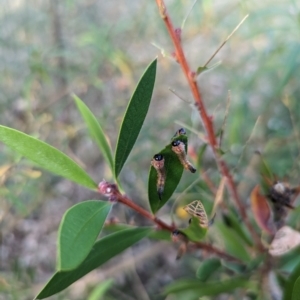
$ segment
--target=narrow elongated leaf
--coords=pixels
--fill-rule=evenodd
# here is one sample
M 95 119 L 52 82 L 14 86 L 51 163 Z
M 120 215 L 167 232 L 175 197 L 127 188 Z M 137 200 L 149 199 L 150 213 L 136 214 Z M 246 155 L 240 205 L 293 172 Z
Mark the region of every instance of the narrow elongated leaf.
M 296 283 L 300 276 L 300 262 L 294 269 L 292 273 L 290 275 L 286 283 L 284 291 L 283 300 L 291 300 L 293 296 L 293 290 L 295 283 Z
M 201 166 L 203 157 L 207 148 L 207 144 L 203 144 L 199 149 L 198 153 L 197 162 L 197 167 L 200 168 Z
M 215 225 L 218 229 L 219 230 L 225 244 L 226 249 L 228 253 L 234 256 L 247 263 L 251 260 L 250 255 L 247 250 L 246 244 L 245 243 L 232 229 L 227 227 L 224 223 L 216 222 Z
M 148 235 L 148 238 L 151 239 L 158 240 L 171 241 L 171 235 L 169 231 L 161 229 L 157 229 L 156 227 L 153 227 L 153 231 Z M 137 228 L 134 226 L 126 224 L 119 223 L 117 224 L 106 225 L 103 229 L 106 231 L 104 232 L 112 233 L 120 231 L 125 229 L 132 228 Z
M 251 271 L 255 270 L 266 260 L 266 256 L 268 255 L 264 254 L 262 255 L 260 255 L 254 258 L 248 263 L 247 267 L 247 271 Z
M 97 189 L 97 185 L 82 168 L 77 165 L 72 159 L 57 149 L 41 141 L 26 134 L 11 128 L 0 125 L 0 140 L 9 147 L 28 159 L 36 163 L 41 167 L 51 172 L 77 183 L 90 189 Z
M 165 180 L 164 190 L 162 194 L 160 200 L 157 191 L 157 172 L 153 166 L 150 167 L 149 175 L 148 188 L 148 193 L 149 201 L 151 209 L 154 214 L 168 201 L 174 192 L 180 181 L 184 169 L 177 156 L 172 150 L 172 146 L 171 143 L 161 151 L 157 154 L 162 154 L 164 158 L 165 174 L 166 179 Z M 174 139 L 182 141 L 186 146 L 186 153 L 187 151 L 187 145 L 188 141 L 186 135 L 181 135 L 171 140 L 173 141 Z
M 110 203 L 97 200 L 91 200 L 89 201 L 82 202 L 68 209 L 64 215 L 60 225 L 58 237 L 57 269 L 59 271 L 71 270 L 76 268 L 86 258 L 93 246 L 100 232 L 112 205 L 108 204 Z
M 197 278 L 201 281 L 203 282 L 207 281 L 208 278 L 221 267 L 221 263 L 219 258 L 210 258 L 202 262 L 196 273 Z
M 230 212 L 223 215 L 223 220 L 224 220 L 226 225 L 232 229 L 239 237 L 251 247 L 253 246 L 253 242 L 250 237 L 243 223 L 241 223 L 237 216 L 231 212 Z
M 115 166 L 114 171 L 116 179 L 117 178 L 125 163 L 135 143 L 140 131 L 147 114 L 151 99 L 156 75 L 156 71 L 157 59 L 155 59 L 147 68 L 140 80 L 131 98 L 126 111 L 121 127 L 119 134 L 115 156 Z
M 87 300 L 98 300 L 103 299 L 100 297 L 103 297 L 106 291 L 113 285 L 113 281 L 112 279 L 108 279 L 98 285 L 92 292 L 89 296 Z
M 43 299 L 55 294 L 63 290 L 82 277 L 93 270 L 97 268 L 109 260 L 148 235 L 153 229 L 149 228 L 135 228 L 133 229 L 125 229 L 116 233 L 107 236 L 97 241 L 85 260 L 75 269 L 70 271 L 60 271 L 56 272 L 39 294 L 37 295 L 36 299 Z
M 300 300 L 300 277 L 298 277 L 294 285 L 293 289 L 292 300 Z
M 80 112 L 89 130 L 90 134 L 92 137 L 96 142 L 104 158 L 107 162 L 111 170 L 112 172 L 113 170 L 113 162 L 112 151 L 110 146 L 101 127 L 96 118 L 90 110 L 80 98 L 75 95 L 73 95 L 73 97 Z
M 246 270 L 246 266 L 232 261 L 228 261 L 224 260 L 222 262 L 222 266 L 227 269 L 233 272 L 237 275 L 241 275 L 245 274 Z
M 243 288 L 249 286 L 249 278 L 241 277 L 237 277 L 228 280 L 213 282 L 202 282 L 199 280 L 180 280 L 176 281 L 169 285 L 165 289 L 164 294 L 178 294 L 180 295 L 179 299 L 185 299 L 184 296 L 185 292 L 189 292 L 193 291 L 196 297 L 188 299 L 198 299 L 203 296 L 212 296 L 217 295 L 223 293 L 228 293 L 238 288 Z

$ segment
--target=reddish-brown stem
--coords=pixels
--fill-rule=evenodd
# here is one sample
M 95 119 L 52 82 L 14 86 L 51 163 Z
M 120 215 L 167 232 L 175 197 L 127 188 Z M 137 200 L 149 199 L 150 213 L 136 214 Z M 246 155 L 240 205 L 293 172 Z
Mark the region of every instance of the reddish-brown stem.
M 239 263 L 243 263 L 240 260 L 212 246 L 211 245 L 200 242 L 194 242 L 195 247 L 204 250 L 205 250 L 209 253 L 214 253 L 219 257 L 230 261 L 234 261 Z
M 169 230 L 167 231 L 173 232 L 176 228 L 177 227 L 171 226 L 165 223 L 152 214 L 147 211 L 138 205 L 136 204 L 130 199 L 126 196 L 123 195 L 119 193 L 117 197 L 118 202 L 119 202 L 131 208 L 137 212 L 142 215 L 146 218 L 154 222 L 155 223 L 162 229 Z
M 172 233 L 176 228 L 175 226 L 171 226 L 162 221 L 155 216 L 153 215 L 136 204 L 130 199 L 126 196 L 118 192 L 116 195 L 117 199 L 117 201 L 131 208 L 137 212 L 153 222 L 159 226 L 159 228 L 166 230 Z M 225 259 L 232 261 L 240 262 L 237 258 L 233 257 L 222 251 L 208 244 L 203 243 L 199 242 L 195 242 L 194 244 L 197 248 L 208 251 L 208 252 L 213 253 L 222 258 Z
M 177 34 L 169 17 L 163 0 L 156 0 L 159 10 L 161 16 L 166 26 L 170 36 L 175 48 L 176 59 L 180 65 L 186 77 L 195 101 L 195 104 L 199 111 L 200 117 L 202 121 L 207 134 L 207 139 L 209 143 L 212 148 L 214 154 L 220 171 L 223 176 L 227 178 L 227 182 L 229 189 L 245 223 L 249 230 L 259 249 L 263 249 L 263 247 L 260 238 L 250 222 L 247 217 L 246 211 L 238 195 L 237 191 L 236 186 L 226 164 L 220 156 L 217 142 L 216 137 L 214 133 L 212 118 L 207 114 L 205 106 L 200 93 L 200 90 L 197 84 L 196 79 L 195 72 L 191 71 L 187 61 L 181 45 L 181 41 Z
M 112 184 L 104 180 L 98 184 L 98 191 L 102 194 L 106 196 L 112 201 L 116 201 L 121 203 L 129 207 L 153 222 L 161 229 L 166 230 L 172 233 L 176 230 L 176 227 L 173 225 L 170 226 L 152 214 L 133 202 L 132 200 L 125 195 L 121 194 L 116 184 Z M 217 255 L 222 258 L 233 261 L 240 262 L 238 259 L 210 245 L 203 243 L 199 242 L 194 244 L 197 248 L 206 250 Z

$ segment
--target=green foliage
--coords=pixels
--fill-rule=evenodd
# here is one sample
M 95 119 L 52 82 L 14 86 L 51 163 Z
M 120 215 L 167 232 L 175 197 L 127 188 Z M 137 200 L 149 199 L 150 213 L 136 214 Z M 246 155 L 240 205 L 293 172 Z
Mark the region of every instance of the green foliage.
M 154 230 L 149 233 L 148 238 L 155 240 L 159 240 L 170 241 L 171 239 L 171 233 L 165 230 Z M 105 230 L 111 233 L 117 232 L 122 230 L 132 228 L 136 228 L 136 227 L 131 225 L 118 223 L 119 224 L 113 224 L 105 226 Z M 153 229 L 155 229 L 154 227 Z
M 292 300 L 300 300 L 300 275 L 295 282 L 293 289 Z
M 60 151 L 49 145 L 17 130 L 0 125 L 0 140 L 9 147 L 23 156 L 36 163 L 41 167 L 47 170 L 77 183 L 90 189 L 96 190 L 97 185 L 82 168 L 81 168 L 70 158 Z
M 219 258 L 210 258 L 208 259 L 203 261 L 198 269 L 197 268 L 196 276 L 199 280 L 203 282 L 207 281 L 212 274 L 213 274 L 222 266 Z
M 238 217 L 232 212 L 227 213 L 229 214 L 224 214 L 223 217 L 225 223 L 231 230 L 233 232 L 241 239 L 242 239 L 244 243 L 246 243 L 249 247 L 253 246 L 253 242 L 250 238 L 248 233 L 243 223 L 239 222 Z
M 247 263 L 250 259 L 250 255 L 247 250 L 247 247 L 243 242 L 239 235 L 230 228 L 223 223 L 217 222 L 216 223 L 216 227 L 217 225 L 218 229 L 224 240 L 225 245 L 228 252 L 229 253 Z
M 86 258 L 93 246 L 100 232 L 110 210 L 111 206 L 109 203 L 95 200 L 88 201 L 82 202 L 67 210 L 62 219 L 59 230 L 58 236 L 57 271 L 66 271 L 74 269 Z
M 172 146 L 171 144 L 173 140 L 180 140 L 185 144 L 187 153 L 188 141 L 186 135 L 181 135 L 175 138 L 172 138 L 171 142 L 165 148 L 156 154 L 162 154 L 165 160 L 164 169 L 165 167 L 166 178 L 164 187 L 164 191 L 160 200 L 157 191 L 157 172 L 152 165 L 150 168 L 148 183 L 148 193 L 149 201 L 151 209 L 154 214 L 168 201 L 174 192 L 179 183 L 182 176 L 183 171 L 183 167 L 179 160 L 177 156 L 172 150 Z
M 189 240 L 197 242 L 202 240 L 205 236 L 207 232 L 208 227 L 202 227 L 199 222 L 199 218 L 192 216 L 189 223 L 188 227 L 183 229 L 179 228 L 181 232 L 185 234 L 188 238 Z
M 201 166 L 203 157 L 205 153 L 207 148 L 207 144 L 203 144 L 200 148 L 199 146 L 198 154 L 197 165 L 198 168 Z
M 98 285 L 92 292 L 89 296 L 87 300 L 97 300 L 101 299 L 109 288 L 113 285 L 113 281 L 112 279 L 108 279 Z
M 179 280 L 171 284 L 165 288 L 164 294 L 176 294 L 179 300 L 186 296 L 184 295 L 187 291 L 188 295 L 186 299 L 193 300 L 197 300 L 203 296 L 212 296 L 217 295 L 223 293 L 228 293 L 232 292 L 236 289 L 250 286 L 251 283 L 248 278 L 242 277 L 236 277 L 234 278 L 228 279 L 220 281 L 212 282 L 207 282 L 203 283 L 203 281 L 190 279 L 191 280 Z
M 298 264 L 290 275 L 286 283 L 284 290 L 283 300 L 290 300 L 290 299 L 294 300 L 294 289 L 295 291 L 299 290 L 299 282 L 298 280 L 300 276 L 300 263 L 298 263 Z M 295 299 L 297 299 L 296 297 Z M 299 297 L 299 294 L 298 295 Z
M 152 96 L 156 75 L 156 71 L 157 59 L 155 59 L 147 68 L 145 72 L 141 78 L 131 98 L 126 110 L 121 127 L 119 134 L 115 156 L 115 166 L 114 171 L 116 179 L 117 178 L 125 163 L 135 143 L 143 124 L 147 114 Z
M 100 266 L 109 260 L 148 235 L 152 229 L 148 228 L 141 228 L 125 229 L 119 232 L 107 236 L 96 242 L 88 255 L 82 263 L 75 269 L 68 271 L 57 271 L 37 296 L 36 299 L 43 299 L 55 294 L 63 290 L 82 277 L 91 271 Z
M 100 150 L 109 166 L 112 171 L 113 169 L 113 163 L 112 150 L 102 129 L 96 118 L 89 109 L 80 98 L 75 95 L 73 95 L 74 100 L 76 103 L 77 107 L 81 114 L 89 130 L 90 134 L 92 137 L 96 142 Z
M 131 93 L 136 81 L 135 76 L 153 53 L 144 46 L 157 39 L 167 48 L 171 47 L 154 3 L 127 1 L 116 6 L 104 1 L 86 5 L 83 1 L 52 1 L 38 5 L 31 1 L 17 4 L 8 2 L 0 18 L 1 25 L 0 36 L 2 51 L 0 82 L 1 98 L 1 123 L 20 129 L 60 147 L 70 143 L 77 153 L 85 153 L 89 146 L 86 137 L 77 133 L 77 115 L 65 94 L 71 87 L 85 102 L 74 96 L 76 104 L 116 181 L 130 153 L 136 156 L 124 181 L 124 190 L 138 205 L 147 206 L 145 184 L 149 175 L 148 195 L 152 212 L 156 214 L 175 194 L 176 188 L 182 190 L 191 183 L 188 175 L 182 178 L 183 168 L 168 146 L 163 150 L 173 156 L 168 173 L 163 199 L 159 201 L 156 189 L 157 173 L 152 167 L 147 175 L 149 162 L 158 141 L 163 144 L 175 121 L 185 122 L 197 134 L 200 121 L 196 113 L 166 90 L 168 84 L 188 101 L 192 98 L 186 91 L 186 84 L 179 75 L 179 68 L 167 60 L 163 61 L 155 88 L 158 96 L 149 112 L 151 122 L 144 122 L 149 107 L 155 78 L 156 60 L 152 62 L 137 87 L 128 106 L 118 138 L 111 134 L 120 120 L 125 98 Z M 225 191 L 216 215 L 216 221 L 208 235 L 207 242 L 240 259 L 243 263 L 231 263 L 222 259 L 220 269 L 216 258 L 208 259 L 203 252 L 188 252 L 175 266 L 161 253 L 159 266 L 152 264 L 143 274 L 144 284 L 151 300 L 157 292 L 153 284 L 153 278 L 163 284 L 160 273 L 168 274 L 173 282 L 171 286 L 183 289 L 174 292 L 179 299 L 196 299 L 200 297 L 221 298 L 220 293 L 226 293 L 236 300 L 246 296 L 250 286 L 252 299 L 261 297 L 261 281 L 266 282 L 269 278 L 260 276 L 266 268 L 281 277 L 279 284 L 284 293 L 284 299 L 299 299 L 299 247 L 280 258 L 273 258 L 266 252 L 272 237 L 261 233 L 253 219 L 253 213 L 248 207 L 249 189 L 256 184 L 263 185 L 265 196 L 270 187 L 260 180 L 262 175 L 274 180 L 274 175 L 295 185 L 299 183 L 299 76 L 299 8 L 295 1 L 268 1 L 240 2 L 233 7 L 227 2 L 197 1 L 186 23 L 181 41 L 184 48 L 186 36 L 191 42 L 195 36 L 204 43 L 197 43 L 197 50 L 201 55 L 194 58 L 187 56 L 200 81 L 200 87 L 205 87 L 203 99 L 217 129 L 224 119 L 225 98 L 228 88 L 232 89 L 231 104 L 222 141 L 222 148 L 219 152 L 228 164 L 251 223 L 267 247 L 263 252 L 257 250 L 242 217 L 234 211 L 239 208 L 231 204 L 231 195 Z M 58 178 L 44 175 L 42 179 L 30 177 L 32 165 L 23 160 L 19 168 L 19 156 L 14 156 L 12 149 L 47 170 L 95 191 L 98 185 L 75 162 L 56 149 L 38 140 L 7 127 L 0 127 L 0 139 L 10 147 L 1 151 L 0 160 L 1 197 L 3 201 L 1 221 L 3 231 L 4 255 L 13 238 L 17 245 L 4 261 L 1 280 L 6 299 L 32 298 L 31 291 L 37 275 L 25 266 L 28 258 L 21 248 L 26 242 L 27 233 L 19 232 L 27 221 L 44 222 L 44 202 L 60 189 Z M 60 239 L 72 248 L 71 241 L 75 242 L 74 251 L 65 250 L 58 267 L 67 271 L 58 270 L 46 291 L 56 293 L 96 267 L 101 259 L 91 247 L 103 224 L 109 205 L 104 210 L 95 210 L 87 235 L 82 234 L 87 215 L 84 209 L 77 211 L 78 217 L 64 223 L 70 229 Z M 211 186 L 204 181 L 194 186 L 182 198 L 182 203 L 199 198 L 211 208 L 220 177 L 209 147 L 205 144 L 200 147 L 196 135 L 189 136 L 189 147 L 195 158 L 198 152 L 198 168 L 211 182 Z M 247 12 L 250 17 L 223 49 L 226 58 L 218 69 L 210 72 L 204 63 L 224 38 Z M 167 9 L 176 24 L 180 24 L 189 8 L 178 1 L 169 1 Z M 192 240 L 201 240 L 202 232 L 194 217 L 190 225 L 174 216 L 175 227 L 187 226 L 187 235 Z M 103 162 L 93 160 L 93 155 L 87 155 L 84 162 L 91 173 L 102 179 Z M 116 235 L 110 242 L 119 245 L 123 233 L 139 231 L 137 227 L 117 224 L 114 233 L 102 239 Z M 251 170 L 251 179 L 247 177 L 253 154 L 258 148 L 264 156 L 258 170 Z M 288 212 L 287 224 L 299 231 L 298 217 L 299 208 Z M 151 229 L 148 238 L 170 241 L 170 232 Z M 69 190 L 64 194 L 74 203 L 83 200 L 81 192 Z M 198 274 L 206 283 L 186 279 L 195 274 L 195 265 L 189 261 L 201 262 Z M 91 300 L 101 296 L 103 283 L 90 296 Z M 244 278 L 234 276 L 245 273 L 256 284 L 246 284 Z M 113 144 L 118 142 L 114 158 L 107 137 L 107 133 Z M 101 126 L 93 114 L 99 107 L 102 121 Z M 140 252 L 152 251 L 152 244 L 147 244 Z M 48 269 L 39 267 L 39 255 L 34 255 L 37 269 Z M 165 208 L 163 218 L 168 223 L 168 213 Z M 60 298 L 71 299 L 72 295 L 59 295 Z M 262 299 L 269 298 L 268 291 L 264 291 Z M 100 255 L 108 256 L 101 246 Z M 86 256 L 92 257 L 92 261 L 88 264 Z M 202 142 L 206 142 L 204 135 L 199 136 Z M 132 218 L 131 213 L 126 211 L 126 217 Z M 115 283 L 116 288 L 122 289 L 121 284 Z M 125 293 L 131 292 L 129 283 Z M 45 40 L 45 31 L 51 37 Z M 118 207 L 114 212 L 122 214 Z M 176 277 L 187 281 L 176 281 Z M 138 137 L 143 143 L 136 143 Z

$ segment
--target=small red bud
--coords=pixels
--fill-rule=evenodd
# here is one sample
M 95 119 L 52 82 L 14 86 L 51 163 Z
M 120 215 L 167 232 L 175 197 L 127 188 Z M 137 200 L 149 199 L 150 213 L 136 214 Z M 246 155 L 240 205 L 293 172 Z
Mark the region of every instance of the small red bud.
M 197 76 L 197 73 L 194 71 L 190 71 L 189 75 L 192 80 L 195 81 Z
M 175 34 L 178 40 L 181 42 L 181 38 L 182 30 L 181 28 L 176 28 L 175 30 Z

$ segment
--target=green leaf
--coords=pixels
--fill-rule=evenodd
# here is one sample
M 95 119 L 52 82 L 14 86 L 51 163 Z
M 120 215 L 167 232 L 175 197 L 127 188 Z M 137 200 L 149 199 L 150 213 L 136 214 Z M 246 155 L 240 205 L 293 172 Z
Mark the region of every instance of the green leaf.
M 245 274 L 246 270 L 247 272 L 247 268 L 246 266 L 236 262 L 223 260 L 222 263 L 223 266 L 231 271 L 240 275 Z
M 270 167 L 266 161 L 266 160 L 261 157 L 261 165 L 260 170 L 261 174 L 272 181 L 274 181 L 274 174 L 272 172 Z
M 113 161 L 112 152 L 111 148 L 101 127 L 96 118 L 90 110 L 80 98 L 75 95 L 73 95 L 73 99 L 75 100 L 77 107 L 81 114 L 89 130 L 90 134 L 92 137 L 96 142 L 97 143 L 100 150 L 108 164 L 112 172 L 113 170 Z
M 95 243 L 93 248 L 87 257 L 76 269 L 68 271 L 60 271 L 56 272 L 39 294 L 37 295 L 36 299 L 43 299 L 53 295 L 63 290 L 82 277 L 88 273 L 102 265 L 106 262 L 120 253 L 140 240 L 148 235 L 153 229 L 151 228 L 135 228 L 133 229 L 126 229 L 116 233 L 107 236 L 101 239 Z
M 270 182 L 274 182 L 275 178 L 275 177 L 269 165 L 262 155 L 259 151 L 255 151 L 255 154 L 259 157 L 258 164 L 259 171 L 262 177 L 261 185 L 262 191 L 265 194 L 269 193 L 270 186 Z
M 207 148 L 207 144 L 203 144 L 199 149 L 198 153 L 197 162 L 197 167 L 200 168 L 200 165 L 201 167 L 203 157 Z
M 207 232 L 208 228 L 206 227 L 202 227 L 199 222 L 199 220 L 197 217 L 193 216 L 192 216 L 190 220 L 190 223 L 188 227 L 183 229 L 180 229 L 179 227 L 179 231 L 185 234 L 191 242 L 192 241 L 197 242 L 202 240 L 205 236 Z
M 291 249 L 291 250 L 280 257 L 279 266 L 280 270 L 284 273 L 289 273 L 293 272 L 296 267 L 296 266 L 300 265 L 300 248 L 298 245 L 298 247 Z M 299 270 L 299 277 L 300 275 L 300 268 Z
M 263 255 L 260 255 L 254 258 L 248 263 L 247 267 L 247 271 L 252 271 L 257 270 L 258 267 L 266 260 L 266 256 L 268 255 L 264 254 L 261 254 Z
M 82 168 L 77 165 L 72 159 L 57 149 L 37 139 L 14 129 L 0 125 L 0 140 L 9 147 L 28 159 L 36 163 L 41 167 L 51 172 L 61 176 L 79 184 L 93 190 L 97 189 L 97 185 Z
M 169 231 L 161 229 L 157 229 L 156 227 L 153 227 L 153 231 L 148 235 L 148 238 L 151 239 L 158 240 L 171 241 L 171 235 Z M 134 226 L 126 224 L 118 223 L 119 224 L 114 224 L 106 225 L 103 229 L 109 233 L 117 232 L 128 228 L 137 228 Z
M 156 71 L 157 59 L 155 59 L 147 68 L 145 72 L 141 78 L 133 94 L 128 105 L 121 127 L 118 139 L 116 151 L 115 156 L 115 166 L 114 171 L 116 179 L 117 178 L 125 163 L 135 143 L 140 131 L 147 114 L 151 99 L 156 75 Z
M 170 142 L 170 144 L 166 146 L 163 150 L 158 153 L 163 155 L 165 160 L 165 170 L 166 178 L 164 187 L 164 191 L 162 195 L 160 201 L 157 191 L 157 172 L 153 166 L 150 167 L 148 185 L 148 196 L 151 209 L 154 214 L 168 201 L 174 192 L 179 183 L 182 176 L 183 170 L 184 169 L 177 156 L 172 150 L 172 146 Z M 182 141 L 186 146 L 186 153 L 187 151 L 187 146 L 188 140 L 185 135 L 181 135 L 172 139 L 172 141 L 176 139 Z
M 111 204 L 107 202 L 103 202 L 99 200 L 91 200 L 89 201 L 81 202 L 67 210 L 62 219 L 59 230 L 58 237 L 57 271 L 62 271 L 75 269 L 86 258 L 93 246 L 102 228 L 111 207 Z
M 283 291 L 286 284 L 287 280 L 287 279 L 284 273 L 283 275 L 279 270 L 276 270 L 276 280 L 279 286 Z
M 293 271 L 290 275 L 286 284 L 284 291 L 283 300 L 291 300 L 293 296 L 293 289 L 296 282 L 299 279 L 300 275 L 300 262 L 295 268 Z
M 208 70 L 208 68 L 203 66 L 199 66 L 201 67 L 198 67 L 196 72 L 197 74 L 198 75 Z
M 206 260 L 202 262 L 200 266 L 196 272 L 196 275 L 199 280 L 203 282 L 207 281 L 208 278 L 216 271 L 221 267 L 221 263 L 219 258 L 213 258 L 215 257 L 207 259 Z
M 221 64 L 221 61 L 218 62 L 209 67 L 203 66 L 198 67 L 196 72 L 197 74 L 198 75 L 199 75 L 204 72 L 211 70 L 217 67 Z
M 100 283 L 92 292 L 89 296 L 87 300 L 97 300 L 101 299 L 102 295 L 103 297 L 105 293 L 113 284 L 114 282 L 111 278 Z
M 224 223 L 216 222 L 216 226 L 220 232 L 220 233 L 223 238 L 227 252 L 232 255 L 247 263 L 251 260 L 250 256 L 247 250 L 244 240 L 239 237 L 236 232 L 235 232 L 230 228 L 227 227 Z
M 157 230 L 157 229 L 153 231 L 148 235 L 149 239 L 159 240 L 170 241 L 171 241 L 171 235 L 169 231 L 163 230 Z
M 300 277 L 298 277 L 294 285 L 293 289 L 292 300 L 300 300 Z
M 231 292 L 237 288 L 243 288 L 249 286 L 249 278 L 241 277 L 236 277 L 234 278 L 222 281 L 210 282 L 202 282 L 198 280 L 180 280 L 176 281 L 169 285 L 165 289 L 164 294 L 177 294 L 179 299 L 185 299 L 184 295 L 187 292 L 194 292 L 194 297 L 188 299 L 193 299 L 197 300 L 203 296 L 213 296 L 218 294 Z
M 246 243 L 251 247 L 253 246 L 253 242 L 249 236 L 246 229 L 245 228 L 244 224 L 239 221 L 237 216 L 235 215 L 231 212 L 224 214 L 223 217 L 225 224 L 229 227 Z

